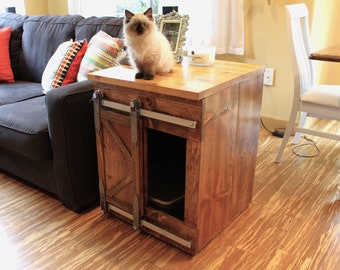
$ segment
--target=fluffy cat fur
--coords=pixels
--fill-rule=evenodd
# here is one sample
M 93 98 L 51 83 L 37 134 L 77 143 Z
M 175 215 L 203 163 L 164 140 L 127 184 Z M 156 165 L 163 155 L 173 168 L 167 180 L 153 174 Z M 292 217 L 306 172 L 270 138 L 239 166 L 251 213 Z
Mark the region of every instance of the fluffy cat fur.
M 171 72 L 175 62 L 174 59 L 169 42 L 157 28 L 152 15 L 152 10 L 150 7 L 146 12 L 134 14 L 127 10 L 125 10 L 124 32 L 125 42 L 131 65 L 133 65 L 138 71 L 135 78 L 139 79 L 152 80 L 157 73 L 166 73 Z

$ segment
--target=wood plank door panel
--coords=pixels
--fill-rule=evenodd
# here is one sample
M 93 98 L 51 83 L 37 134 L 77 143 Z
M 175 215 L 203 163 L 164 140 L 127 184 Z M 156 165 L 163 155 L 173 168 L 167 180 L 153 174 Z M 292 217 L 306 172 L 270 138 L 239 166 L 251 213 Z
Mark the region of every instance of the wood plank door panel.
M 106 201 L 132 214 L 132 210 L 134 190 L 134 178 L 135 174 L 134 165 L 134 159 L 132 151 L 130 117 L 127 115 L 104 109 L 101 109 L 101 113 L 102 149 L 105 167 L 105 181 L 104 185 Z

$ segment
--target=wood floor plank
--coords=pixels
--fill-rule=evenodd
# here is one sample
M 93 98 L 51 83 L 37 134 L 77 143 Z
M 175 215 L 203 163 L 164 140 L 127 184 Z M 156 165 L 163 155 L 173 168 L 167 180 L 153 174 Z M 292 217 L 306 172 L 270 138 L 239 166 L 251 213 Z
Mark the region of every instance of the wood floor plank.
M 63 207 L 58 200 L 3 173 L 0 173 L 0 269 L 12 270 L 19 269 L 64 269 L 146 269 L 151 270 L 184 269 L 189 270 L 224 269 L 247 270 L 251 269 L 268 270 L 304 269 L 333 270 L 340 269 L 340 202 L 336 196 L 337 186 L 340 181 L 340 143 L 311 136 L 320 150 L 320 155 L 313 158 L 303 158 L 295 156 L 291 151 L 294 145 L 289 144 L 280 164 L 273 163 L 282 139 L 273 136 L 262 129 L 260 134 L 253 200 L 249 208 L 238 217 L 197 255 L 192 257 L 165 243 L 147 234 L 133 230 L 132 226 L 118 219 L 102 213 L 99 207 L 82 214 L 76 214 Z M 325 126 L 334 131 L 340 131 L 340 124 L 330 121 L 319 121 L 311 124 L 318 126 Z

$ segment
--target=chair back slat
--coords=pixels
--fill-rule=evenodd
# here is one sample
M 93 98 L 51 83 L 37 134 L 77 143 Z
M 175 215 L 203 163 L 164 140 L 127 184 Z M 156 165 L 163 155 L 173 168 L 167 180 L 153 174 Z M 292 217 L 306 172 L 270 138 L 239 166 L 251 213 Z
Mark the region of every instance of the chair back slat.
M 310 37 L 308 15 L 308 10 L 304 4 L 297 5 L 290 5 L 286 6 L 287 29 L 288 33 L 289 41 L 289 46 L 294 76 L 294 87 L 296 95 L 302 95 L 314 82 L 312 63 L 309 57 L 311 49 L 310 48 Z

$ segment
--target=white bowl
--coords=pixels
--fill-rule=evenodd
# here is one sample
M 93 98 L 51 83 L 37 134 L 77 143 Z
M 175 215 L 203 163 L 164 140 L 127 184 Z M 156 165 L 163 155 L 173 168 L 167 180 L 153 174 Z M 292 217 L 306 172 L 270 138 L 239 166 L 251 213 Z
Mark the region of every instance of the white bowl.
M 187 50 L 187 53 L 188 61 L 190 65 L 201 66 L 208 66 L 213 64 L 215 60 L 215 56 L 216 48 L 215 46 L 206 46 L 201 45 L 197 46 L 189 46 Z

